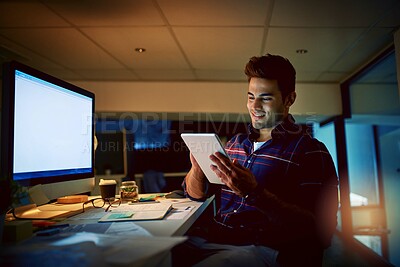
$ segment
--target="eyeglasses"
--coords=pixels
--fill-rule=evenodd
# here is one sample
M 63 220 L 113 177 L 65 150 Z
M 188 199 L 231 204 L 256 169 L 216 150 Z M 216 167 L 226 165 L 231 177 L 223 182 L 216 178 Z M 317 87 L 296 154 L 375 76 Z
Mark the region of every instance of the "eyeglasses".
M 121 203 L 121 199 L 117 198 L 107 199 L 99 198 L 95 198 L 93 199 L 92 199 L 83 203 L 83 208 L 82 212 L 86 211 L 85 210 L 85 205 L 89 204 L 91 203 L 94 208 L 103 208 L 106 204 L 108 205 L 106 209 L 105 208 L 106 213 L 110 208 L 111 207 L 118 207 Z

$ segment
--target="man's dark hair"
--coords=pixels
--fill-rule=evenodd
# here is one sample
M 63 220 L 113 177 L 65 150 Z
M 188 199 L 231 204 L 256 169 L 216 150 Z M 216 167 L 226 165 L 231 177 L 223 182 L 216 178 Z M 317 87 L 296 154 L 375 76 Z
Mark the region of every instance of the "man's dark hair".
M 288 59 L 278 55 L 267 54 L 259 57 L 252 57 L 246 65 L 245 69 L 245 73 L 247 76 L 249 82 L 252 77 L 263 78 L 273 80 L 277 80 L 278 85 L 280 92 L 281 90 L 282 98 L 284 101 L 286 97 L 291 92 L 295 91 L 295 86 L 296 72 L 293 66 Z

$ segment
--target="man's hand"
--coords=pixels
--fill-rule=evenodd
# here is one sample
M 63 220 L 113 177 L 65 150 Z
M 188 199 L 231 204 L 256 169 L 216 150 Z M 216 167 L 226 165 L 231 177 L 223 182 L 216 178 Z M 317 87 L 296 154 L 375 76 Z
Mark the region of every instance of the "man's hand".
M 202 180 L 206 177 L 201 169 L 201 168 L 192 154 L 190 152 L 190 159 L 192 166 L 191 170 L 192 174 L 192 175 L 197 176 L 195 177 L 199 179 L 197 180 Z
M 221 153 L 218 152 L 210 156 L 210 160 L 211 159 L 215 165 L 210 165 L 211 168 L 226 186 L 233 190 L 236 194 L 242 197 L 253 191 L 257 187 L 257 182 L 254 176 L 250 170 L 244 167 L 234 160 L 233 162 Z
M 205 176 L 199 165 L 192 154 L 190 154 L 190 159 L 192 166 L 191 170 L 188 173 L 185 178 L 186 186 L 186 192 L 193 198 L 201 199 L 201 198 L 205 197 L 205 187 L 204 189 L 205 183 Z

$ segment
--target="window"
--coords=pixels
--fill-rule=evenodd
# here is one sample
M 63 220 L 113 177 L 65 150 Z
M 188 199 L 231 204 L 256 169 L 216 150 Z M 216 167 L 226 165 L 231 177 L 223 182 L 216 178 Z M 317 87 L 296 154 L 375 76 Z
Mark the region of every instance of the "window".
M 350 226 L 350 234 L 357 240 L 396 266 L 400 265 L 400 227 L 398 223 L 400 216 L 398 205 L 400 198 L 399 190 L 400 186 L 399 174 L 400 170 L 400 106 L 399 89 L 397 79 L 395 51 L 392 45 L 370 64 L 343 84 L 342 88 L 344 93 L 344 109 L 347 117 L 344 121 L 344 129 L 346 153 L 345 171 L 348 177 L 347 189 L 349 193 L 349 206 L 346 212 L 342 214 L 342 223 Z

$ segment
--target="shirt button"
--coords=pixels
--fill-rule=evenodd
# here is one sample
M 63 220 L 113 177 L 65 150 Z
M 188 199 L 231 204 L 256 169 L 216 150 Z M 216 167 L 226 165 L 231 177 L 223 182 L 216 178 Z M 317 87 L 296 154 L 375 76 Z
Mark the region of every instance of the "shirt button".
M 251 160 L 246 161 L 249 163 L 251 163 Z
M 236 209 L 232 212 L 237 213 L 237 210 Z

